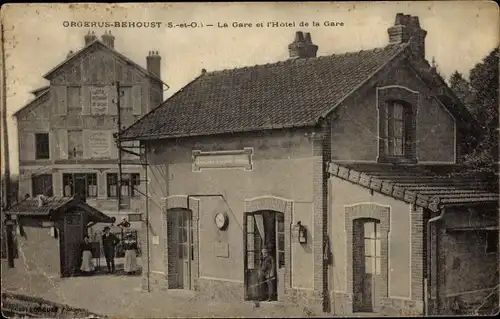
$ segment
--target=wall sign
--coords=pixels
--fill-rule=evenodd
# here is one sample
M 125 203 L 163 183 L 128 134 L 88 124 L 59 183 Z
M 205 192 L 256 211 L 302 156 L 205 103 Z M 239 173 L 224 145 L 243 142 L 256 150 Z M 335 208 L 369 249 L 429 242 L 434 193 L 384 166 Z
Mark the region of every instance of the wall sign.
M 91 87 L 90 90 L 90 95 L 91 113 L 96 115 L 100 115 L 107 114 L 108 112 L 108 95 L 107 88 L 105 87 Z
M 243 150 L 225 151 L 218 151 L 204 152 L 197 150 L 193 151 L 192 155 L 193 161 L 193 171 L 199 171 L 203 169 L 210 169 L 237 168 L 242 168 L 245 170 L 252 170 L 252 162 L 253 148 L 244 148 Z
M 110 158 L 110 146 L 111 148 L 110 141 L 111 143 L 110 135 L 108 131 L 93 131 L 89 133 L 89 140 L 91 152 L 91 158 Z

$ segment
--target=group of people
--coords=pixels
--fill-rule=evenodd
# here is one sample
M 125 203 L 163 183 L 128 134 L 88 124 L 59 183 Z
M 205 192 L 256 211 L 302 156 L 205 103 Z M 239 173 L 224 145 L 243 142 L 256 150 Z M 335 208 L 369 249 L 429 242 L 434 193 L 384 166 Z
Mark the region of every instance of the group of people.
M 110 232 L 110 227 L 106 226 L 102 237 L 102 242 L 103 250 L 107 266 L 108 273 L 115 273 L 116 269 L 115 264 L 115 247 L 119 244 L 119 239 L 114 234 Z M 81 262 L 80 271 L 84 274 L 88 275 L 93 273 L 96 269 L 93 262 L 92 249 L 92 244 L 88 236 L 85 236 L 84 241 L 81 245 Z M 133 274 L 138 270 L 137 263 L 137 244 L 134 242 L 129 244 L 125 243 L 125 255 L 124 272 L 127 274 Z

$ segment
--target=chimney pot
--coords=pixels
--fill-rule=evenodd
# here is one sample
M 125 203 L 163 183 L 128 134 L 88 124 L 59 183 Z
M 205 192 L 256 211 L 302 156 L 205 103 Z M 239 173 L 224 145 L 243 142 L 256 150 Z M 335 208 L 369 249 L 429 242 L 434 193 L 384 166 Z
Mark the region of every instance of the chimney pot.
M 312 42 L 310 33 L 305 33 L 305 34 L 301 31 L 297 31 L 295 37 L 295 41 L 288 45 L 289 53 L 289 58 L 309 58 L 316 57 L 318 46 L 313 44 Z
M 420 27 L 419 20 L 418 16 L 405 15 L 401 13 L 397 13 L 395 21 L 395 25 L 389 28 L 388 27 L 389 43 L 394 44 L 405 43 L 410 41 L 410 50 L 412 51 L 413 55 L 421 58 L 425 58 L 425 39 L 427 32 Z
M 403 13 L 397 13 L 395 21 L 395 24 L 393 25 L 402 25 L 403 23 Z
M 303 42 L 304 40 L 303 32 L 301 31 L 297 31 L 296 33 L 295 42 Z
M 161 75 L 161 58 L 158 54 L 158 51 L 149 51 L 149 53 L 147 57 L 146 58 L 147 70 L 158 77 L 162 76 Z
M 305 41 L 307 43 L 312 44 L 312 41 L 311 36 L 309 32 L 305 33 L 305 37 L 304 35 Z

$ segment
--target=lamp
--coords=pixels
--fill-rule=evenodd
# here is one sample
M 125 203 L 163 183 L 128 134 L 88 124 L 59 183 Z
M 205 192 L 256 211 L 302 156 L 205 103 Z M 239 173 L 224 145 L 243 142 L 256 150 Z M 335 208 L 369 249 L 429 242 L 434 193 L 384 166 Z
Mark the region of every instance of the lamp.
M 298 240 L 300 244 L 306 244 L 307 242 L 307 231 L 306 227 L 301 224 L 301 221 L 298 221 L 294 228 L 298 231 Z

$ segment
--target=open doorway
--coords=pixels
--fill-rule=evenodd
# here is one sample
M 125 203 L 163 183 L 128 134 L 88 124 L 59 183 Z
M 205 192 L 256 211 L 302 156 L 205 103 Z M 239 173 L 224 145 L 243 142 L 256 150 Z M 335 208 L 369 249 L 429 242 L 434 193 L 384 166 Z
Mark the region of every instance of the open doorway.
M 285 251 L 284 220 L 284 214 L 273 211 L 260 211 L 258 212 L 246 213 L 244 221 L 244 244 L 245 252 L 244 256 L 245 290 L 245 300 L 268 300 L 275 301 L 283 298 L 284 291 Z M 262 253 L 264 247 L 273 260 L 274 269 L 270 273 L 275 275 L 265 279 L 258 276 L 262 269 L 264 259 Z

